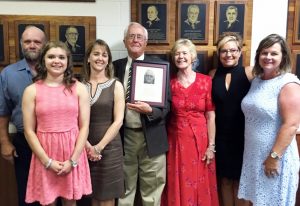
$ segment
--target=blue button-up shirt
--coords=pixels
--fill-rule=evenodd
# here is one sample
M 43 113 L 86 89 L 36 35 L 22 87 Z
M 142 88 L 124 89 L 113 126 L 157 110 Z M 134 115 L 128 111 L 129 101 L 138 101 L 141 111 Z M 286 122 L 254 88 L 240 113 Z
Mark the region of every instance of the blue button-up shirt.
M 23 59 L 13 64 L 9 65 L 3 69 L 0 75 L 0 116 L 11 116 L 10 120 L 16 127 L 18 132 L 23 132 L 23 126 L 22 109 L 21 107 L 22 103 L 22 99 L 23 93 L 25 88 L 32 83 L 32 78 L 33 76 L 27 62 Z

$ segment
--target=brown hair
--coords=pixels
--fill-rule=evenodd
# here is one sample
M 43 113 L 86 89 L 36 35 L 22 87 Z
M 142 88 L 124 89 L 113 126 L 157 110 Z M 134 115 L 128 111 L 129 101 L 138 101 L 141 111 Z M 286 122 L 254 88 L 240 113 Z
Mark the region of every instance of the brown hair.
M 104 40 L 98 39 L 90 43 L 86 51 L 84 60 L 84 64 L 82 72 L 84 80 L 87 81 L 89 80 L 91 73 L 90 62 L 89 64 L 88 59 L 94 47 L 98 45 L 104 47 L 108 55 L 108 63 L 105 69 L 105 75 L 110 79 L 114 77 L 114 70 L 112 62 L 112 55 L 110 49 L 108 45 Z
M 68 59 L 67 64 L 67 68 L 64 73 L 63 82 L 63 83 L 68 90 L 71 91 L 71 87 L 75 82 L 72 69 L 73 67 L 72 60 L 72 56 L 70 51 L 66 45 L 62 42 L 58 41 L 51 41 L 47 43 L 46 43 L 41 52 L 41 53 L 37 66 L 36 65 L 37 76 L 33 78 L 34 83 L 35 82 L 39 80 L 45 80 L 47 76 L 47 69 L 45 65 L 45 56 L 48 51 L 53 48 L 60 48 L 66 51 L 67 59 Z
M 284 38 L 277 34 L 271 34 L 266 37 L 260 42 L 258 47 L 256 51 L 255 60 L 255 64 L 253 70 L 253 74 L 256 76 L 261 76 L 263 73 L 263 69 L 259 64 L 259 57 L 262 51 L 272 46 L 277 43 L 281 46 L 282 57 L 281 62 L 279 66 L 279 71 L 277 71 L 281 74 L 283 73 L 290 72 L 291 70 L 291 55 L 290 50 Z

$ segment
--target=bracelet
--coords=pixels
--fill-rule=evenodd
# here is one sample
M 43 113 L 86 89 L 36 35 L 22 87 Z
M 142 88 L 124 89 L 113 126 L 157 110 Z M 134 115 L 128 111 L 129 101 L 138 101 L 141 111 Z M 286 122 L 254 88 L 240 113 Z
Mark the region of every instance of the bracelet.
M 71 159 L 69 160 L 70 162 L 72 167 L 74 168 L 78 166 L 78 165 L 77 161 L 75 161 Z
M 215 148 L 215 144 L 209 144 L 208 148 L 206 148 L 215 153 L 216 152 Z
M 101 155 L 101 151 L 95 146 L 94 147 L 95 152 L 99 155 Z
M 50 167 L 53 160 L 50 158 L 45 166 L 45 169 L 48 169 Z

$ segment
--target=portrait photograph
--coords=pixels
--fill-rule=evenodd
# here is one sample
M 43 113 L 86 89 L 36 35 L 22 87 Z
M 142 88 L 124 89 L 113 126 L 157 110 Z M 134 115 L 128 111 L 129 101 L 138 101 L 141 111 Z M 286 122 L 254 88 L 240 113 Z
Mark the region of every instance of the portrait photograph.
M 73 61 L 75 65 L 79 63 L 82 64 L 83 62 L 84 57 L 85 53 L 85 43 L 86 37 L 85 30 L 85 26 L 79 25 L 59 25 L 59 40 L 65 43 L 70 50 L 72 54 Z
M 178 25 L 177 34 L 178 38 L 185 38 L 189 39 L 193 41 L 193 43 L 206 44 L 208 43 L 208 29 L 209 7 L 209 1 L 197 1 L 197 3 L 193 3 L 193 1 L 179 1 L 178 4 Z
M 168 43 L 168 33 L 167 14 L 168 12 L 167 3 L 155 3 L 155 1 L 152 3 L 148 1 L 146 2 L 141 1 L 140 3 L 139 1 L 139 22 L 147 29 L 148 33 L 148 42 L 151 43 Z
M 198 51 L 197 53 L 197 57 L 195 61 L 193 62 L 192 67 L 192 68 L 195 72 L 204 74 L 208 74 L 209 70 L 207 62 L 208 62 L 207 56 L 208 58 L 208 52 L 206 51 Z
M 133 71 L 132 82 L 130 102 L 141 101 L 145 102 L 153 106 L 165 107 L 166 98 L 166 82 L 168 81 L 169 67 L 169 62 L 155 62 L 135 61 L 133 64 Z
M 226 2 L 219 2 L 218 0 L 217 5 L 217 10 L 215 20 L 216 18 L 215 40 L 215 44 L 220 35 L 221 35 L 227 32 L 233 32 L 238 34 L 244 39 L 245 30 L 245 26 L 246 8 L 245 2 L 238 3 L 238 1 L 235 3 L 229 4 Z
M 44 31 L 47 37 L 49 37 L 49 22 L 45 22 L 27 21 L 29 22 L 23 21 L 16 21 L 15 24 L 15 31 L 17 32 L 16 39 L 16 53 L 17 59 L 22 59 L 23 57 L 22 49 L 20 44 L 20 40 L 22 36 L 22 34 L 27 26 L 31 26 L 32 25 L 37 27 L 43 31 Z
M 300 2 L 298 1 L 296 1 L 295 6 L 295 14 L 294 19 L 295 17 L 294 25 L 294 27 L 293 32 L 294 30 L 293 37 L 293 42 L 296 44 L 300 44 Z

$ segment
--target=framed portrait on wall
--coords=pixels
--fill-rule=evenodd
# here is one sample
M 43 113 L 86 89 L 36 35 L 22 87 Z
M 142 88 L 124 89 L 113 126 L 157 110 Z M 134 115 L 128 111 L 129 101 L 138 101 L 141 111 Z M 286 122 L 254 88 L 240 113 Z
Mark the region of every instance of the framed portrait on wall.
M 296 44 L 300 44 L 300 2 L 298 1 L 296 1 L 295 4 L 295 12 L 294 21 L 294 25 L 293 42 Z
M 5 65 L 9 64 L 9 52 L 8 35 L 8 22 L 4 21 L 5 20 L 0 20 L 0 65 Z
M 59 40 L 65 43 L 71 52 L 72 54 L 73 64 L 76 65 L 83 65 L 83 63 L 85 52 L 86 45 L 88 44 L 89 40 L 89 25 L 81 24 L 71 24 L 65 23 L 67 24 L 61 24 L 57 25 L 57 29 L 58 33 L 57 35 Z
M 233 32 L 239 34 L 244 40 L 244 36 L 246 32 L 246 28 L 245 24 L 247 15 L 246 14 L 247 10 L 246 1 L 217 1 L 216 4 L 215 21 L 215 26 L 214 43 L 216 43 L 220 35 L 221 35 L 227 32 Z
M 292 55 L 293 59 L 293 70 L 292 72 L 296 75 L 297 75 L 298 78 L 300 78 L 300 50 L 294 50 L 292 51 L 293 57 Z
M 15 29 L 16 35 L 15 33 L 16 51 L 16 59 L 18 60 L 23 58 L 23 54 L 22 49 L 20 43 L 20 41 L 22 34 L 27 26 L 28 26 L 32 25 L 37 27 L 43 31 L 44 31 L 47 37 L 49 37 L 49 22 L 47 21 L 28 21 L 18 20 L 16 21 L 15 22 Z
M 186 38 L 191 40 L 196 44 L 207 44 L 208 42 L 209 8 L 209 1 L 201 0 L 196 1 L 184 0 L 180 0 L 178 3 L 178 18 L 177 39 L 182 38 Z
M 169 43 L 169 39 L 168 35 L 169 31 L 167 18 L 168 10 L 168 2 L 162 3 L 162 1 L 156 1 L 158 0 L 154 1 L 139 1 L 139 7 L 138 5 L 139 15 L 139 23 L 141 24 L 147 29 L 148 33 L 148 43 Z
M 195 61 L 193 62 L 192 69 L 196 72 L 204 74 L 208 74 L 209 70 L 208 65 L 208 51 L 197 51 L 197 57 Z

